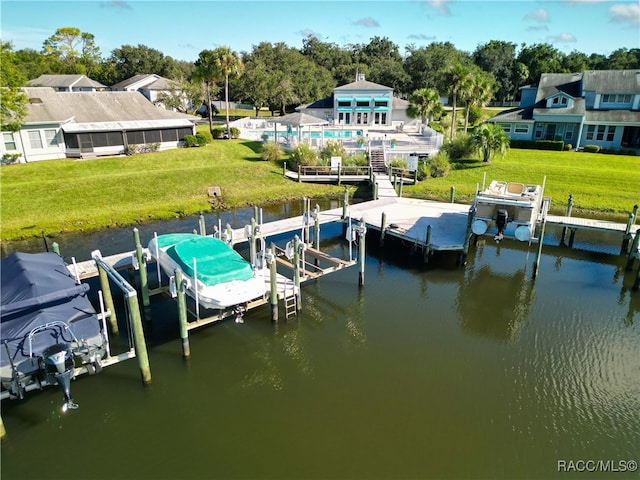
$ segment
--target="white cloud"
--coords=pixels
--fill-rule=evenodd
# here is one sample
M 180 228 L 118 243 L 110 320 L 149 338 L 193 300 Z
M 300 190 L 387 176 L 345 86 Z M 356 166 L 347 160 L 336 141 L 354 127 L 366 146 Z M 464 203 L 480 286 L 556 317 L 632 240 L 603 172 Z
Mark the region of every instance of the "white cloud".
M 380 27 L 380 24 L 374 19 L 370 17 L 366 17 L 368 18 L 363 18 L 358 20 L 354 22 L 354 25 L 362 26 L 364 27 L 371 28 L 375 28 Z
M 549 31 L 549 27 L 546 25 L 539 25 L 537 26 L 531 26 L 526 29 L 528 31 L 536 32 L 545 31 Z
M 573 34 L 566 32 L 564 32 L 558 35 L 551 35 L 546 37 L 546 41 L 547 40 L 553 43 L 574 43 L 578 40 L 576 38 Z
M 636 3 L 634 4 L 628 3 L 630 4 L 620 4 L 612 5 L 609 9 L 609 13 L 611 16 L 613 21 L 623 23 L 629 23 L 633 25 L 637 25 L 640 24 L 640 4 Z
M 407 36 L 407 38 L 412 40 L 429 41 L 435 41 L 436 37 L 437 36 L 431 36 L 423 34 L 411 34 Z
M 100 6 L 103 8 L 112 8 L 128 10 L 132 9 L 131 5 L 126 1 L 122 0 L 109 0 L 111 1 L 107 1 L 101 2 Z
M 314 37 L 318 39 L 322 39 L 323 37 L 321 33 L 316 32 L 311 29 L 307 28 L 295 32 L 295 33 L 305 38 L 310 37 Z
M 541 22 L 548 22 L 549 20 L 548 12 L 544 9 L 540 8 L 539 9 L 533 10 L 526 14 L 524 18 L 527 20 L 531 20 Z
M 442 15 L 450 15 L 450 11 L 448 5 L 448 4 L 452 0 L 428 0 L 428 5 L 432 8 L 436 10 Z

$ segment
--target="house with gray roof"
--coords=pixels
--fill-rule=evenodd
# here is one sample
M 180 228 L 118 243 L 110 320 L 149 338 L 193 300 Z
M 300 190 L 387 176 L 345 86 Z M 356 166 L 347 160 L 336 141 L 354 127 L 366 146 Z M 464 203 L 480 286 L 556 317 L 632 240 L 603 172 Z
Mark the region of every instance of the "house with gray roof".
M 640 70 L 594 70 L 581 73 L 562 73 L 542 74 L 538 85 L 523 87 L 520 105 L 514 109 L 506 110 L 488 120 L 497 124 L 513 139 L 530 140 L 552 140 L 561 141 L 579 149 L 587 145 L 596 145 L 608 149 L 640 149 Z
M 35 79 L 31 80 L 26 83 L 26 87 L 50 87 L 57 91 L 63 92 L 97 91 L 102 91 L 107 89 L 106 86 L 96 81 L 91 79 L 84 75 L 79 75 L 73 74 L 65 75 L 43 74 Z
M 51 88 L 41 87 L 23 88 L 28 98 L 27 113 L 24 124 L 18 132 L 3 131 L 0 154 L 20 155 L 21 162 L 66 158 L 87 158 L 125 154 L 133 148 L 149 148 L 163 150 L 183 145 L 184 136 L 194 134 L 199 117 L 169 111 L 155 106 L 138 92 L 59 92 Z
M 139 74 L 111 86 L 111 91 L 135 91 L 139 92 L 143 95 L 151 102 L 160 106 L 165 106 L 158 100 L 162 93 L 170 95 L 181 92 L 178 82 L 160 76 L 156 74 Z M 183 103 L 186 111 L 190 107 L 189 100 L 185 98 Z
M 393 96 L 393 88 L 374 83 L 366 80 L 363 74 L 359 74 L 356 81 L 334 88 L 332 95 L 305 105 L 300 106 L 295 110 L 308 114 L 313 115 L 336 125 L 362 127 L 384 127 L 411 121 L 406 112 L 409 102 Z

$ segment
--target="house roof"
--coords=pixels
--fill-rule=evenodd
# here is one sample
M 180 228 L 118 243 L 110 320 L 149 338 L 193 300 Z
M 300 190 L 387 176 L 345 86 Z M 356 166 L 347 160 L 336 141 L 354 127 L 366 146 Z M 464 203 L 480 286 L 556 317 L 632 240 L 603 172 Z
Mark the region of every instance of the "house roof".
M 124 90 L 132 86 L 139 84 L 136 88 L 144 88 L 150 90 L 167 90 L 176 85 L 177 82 L 160 76 L 156 74 L 139 74 L 111 86 L 112 90 Z
M 618 123 L 623 123 L 628 125 L 635 124 L 636 126 L 640 126 L 640 111 L 620 110 L 587 110 L 585 117 L 585 123 L 611 123 L 609 124 Z
M 637 94 L 640 90 L 640 70 L 592 70 L 584 72 L 583 85 L 584 90 L 595 91 L 599 93 L 620 94 Z
M 515 108 L 503 111 L 488 119 L 488 121 L 495 122 L 508 122 L 529 121 L 533 120 L 533 107 L 526 107 L 524 108 Z
M 163 108 L 156 107 L 138 92 L 58 92 L 50 88 L 37 87 L 23 89 L 29 98 L 25 123 L 29 124 L 46 123 L 61 123 L 69 121 L 76 123 L 131 122 L 142 121 L 175 121 L 181 124 L 185 120 L 193 122 L 198 121 L 198 117 L 170 111 Z
M 562 92 L 569 95 L 574 98 L 580 97 L 581 93 L 580 88 L 580 82 L 582 75 L 578 73 L 546 73 L 541 75 L 535 100 L 536 104 L 557 93 Z
M 64 88 L 76 87 L 75 88 L 87 87 L 99 89 L 106 88 L 106 86 L 83 75 L 61 75 L 43 74 L 35 79 L 31 80 L 25 84 L 29 87 L 41 87 Z
M 337 91 L 360 90 L 394 90 L 390 87 L 386 86 L 365 80 L 360 80 L 341 86 L 334 88 L 334 92 Z
M 334 94 L 323 98 L 310 103 L 301 105 L 295 108 L 297 110 L 310 109 L 332 109 L 334 105 Z

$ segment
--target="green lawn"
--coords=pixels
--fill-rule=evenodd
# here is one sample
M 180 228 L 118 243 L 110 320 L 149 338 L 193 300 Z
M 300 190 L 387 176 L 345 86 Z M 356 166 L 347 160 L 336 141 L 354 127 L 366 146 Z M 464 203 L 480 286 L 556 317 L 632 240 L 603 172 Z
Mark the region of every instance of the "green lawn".
M 215 208 L 225 209 L 309 196 L 318 198 L 327 196 L 342 197 L 344 187 L 301 184 L 285 179 L 282 174 L 282 165 L 259 160 L 259 143 L 240 140 L 224 141 L 220 140 L 205 147 L 185 149 L 176 149 L 156 153 L 88 160 L 60 160 L 7 166 L 0 168 L 1 182 L 0 199 L 1 237 L 3 241 L 39 235 L 43 231 L 49 234 L 65 231 L 85 231 L 191 214 L 212 209 L 207 194 L 207 186 L 221 186 L 223 200 Z
M 227 209 L 304 197 L 343 197 L 343 187 L 312 184 L 300 184 L 284 178 L 281 164 L 261 161 L 259 155 L 260 143 L 242 140 L 218 140 L 205 147 L 173 150 L 149 154 L 88 160 L 58 160 L 0 167 L 0 203 L 1 237 L 3 241 L 66 231 L 86 231 L 192 214 L 211 210 L 206 187 L 214 185 L 222 187 L 222 201 L 214 208 Z M 456 201 L 471 203 L 477 183 L 481 183 L 486 171 L 487 182 L 493 179 L 539 184 L 547 177 L 545 194 L 552 197 L 555 212 L 564 212 L 569 193 L 574 193 L 574 215 L 610 215 L 624 223 L 634 204 L 640 203 L 640 157 L 513 149 L 504 157 L 485 164 L 479 160 L 463 160 L 447 177 L 427 180 L 404 188 L 404 195 L 448 201 L 451 187 L 455 187 Z
M 640 203 L 640 156 L 630 156 L 595 154 L 579 152 L 556 152 L 536 150 L 511 149 L 504 158 L 496 158 L 487 163 L 475 159 L 462 161 L 453 165 L 448 177 L 431 179 L 421 182 L 416 186 L 406 187 L 403 192 L 415 197 L 449 201 L 451 186 L 455 187 L 456 202 L 471 202 L 475 193 L 476 183 L 481 185 L 485 172 L 487 185 L 492 179 L 528 183 L 541 184 L 546 175 L 545 195 L 552 197 L 552 212 L 557 213 L 564 213 L 569 195 L 574 194 L 573 214 L 609 216 L 625 222 L 628 214 L 636 204 Z

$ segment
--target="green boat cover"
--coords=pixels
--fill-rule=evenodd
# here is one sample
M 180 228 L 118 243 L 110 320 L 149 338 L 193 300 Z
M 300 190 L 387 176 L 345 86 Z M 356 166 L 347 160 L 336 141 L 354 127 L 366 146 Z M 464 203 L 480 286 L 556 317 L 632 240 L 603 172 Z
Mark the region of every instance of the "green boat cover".
M 210 286 L 235 280 L 245 281 L 253 277 L 253 271 L 251 266 L 243 257 L 224 241 L 211 237 L 205 237 L 194 234 L 169 234 L 158 236 L 158 247 L 167 248 L 166 252 L 182 269 L 184 273 L 192 278 L 194 277 L 193 259 L 196 259 L 197 278 L 205 285 Z

